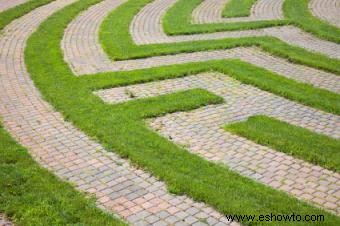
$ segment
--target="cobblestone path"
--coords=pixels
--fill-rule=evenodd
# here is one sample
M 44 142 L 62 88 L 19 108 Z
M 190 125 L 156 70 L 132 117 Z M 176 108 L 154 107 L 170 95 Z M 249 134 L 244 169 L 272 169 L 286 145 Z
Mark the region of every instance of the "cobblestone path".
M 36 161 L 53 172 L 61 178 L 74 184 L 80 190 L 95 195 L 98 206 L 122 218 L 132 225 L 240 225 L 235 222 L 231 223 L 220 213 L 203 203 L 197 202 L 188 197 L 170 194 L 164 183 L 142 169 L 137 169 L 128 161 L 105 149 L 76 128 L 42 98 L 31 79 L 24 62 L 24 52 L 27 40 L 43 21 L 59 10 L 77 1 L 75 0 L 57 0 L 49 4 L 42 6 L 15 20 L 7 26 L 0 35 L 0 115 L 6 128 L 14 138 L 27 148 Z M 236 172 L 334 213 L 340 215 L 340 178 L 339 174 L 261 145 L 236 135 L 231 134 L 222 129 L 223 125 L 244 120 L 253 115 L 267 115 L 311 130 L 335 138 L 340 139 L 340 117 L 302 105 L 251 86 L 242 84 L 226 75 L 210 72 L 181 78 L 94 91 L 94 95 L 99 95 L 107 104 L 112 104 L 197 88 L 202 88 L 224 98 L 226 103 L 204 107 L 188 112 L 178 112 L 147 120 L 149 126 L 163 136 L 210 161 L 221 163 L 226 165 Z M 340 79 L 337 75 L 317 69 L 293 63 L 286 59 L 273 56 L 256 47 L 241 47 L 225 50 L 203 51 L 112 62 L 100 46 L 98 35 L 100 26 L 106 16 L 128 0 L 103 0 L 83 12 L 72 21 L 65 30 L 61 45 L 64 54 L 64 58 L 76 76 L 98 73 L 99 72 L 126 71 L 193 62 L 200 62 L 217 59 L 239 59 L 291 79 L 340 94 Z M 136 14 L 130 25 L 130 34 L 136 45 L 183 42 L 229 38 L 272 36 L 290 44 L 323 54 L 331 58 L 340 59 L 340 45 L 329 41 L 322 40 L 298 28 L 291 26 L 272 27 L 254 30 L 233 31 L 191 35 L 169 36 L 163 31 L 161 20 L 169 8 L 179 0 L 156 0 L 149 3 Z M 193 23 L 242 22 L 283 19 L 282 5 L 284 0 L 259 0 L 253 5 L 249 17 L 235 18 L 222 18 L 222 11 L 228 0 L 205 0 L 192 12 Z M 339 0 L 310 0 L 309 6 L 313 15 L 339 27 Z M 0 0 L 0 12 L 19 4 L 28 0 Z M 4 218 L 0 213 L 0 225 L 13 225 Z

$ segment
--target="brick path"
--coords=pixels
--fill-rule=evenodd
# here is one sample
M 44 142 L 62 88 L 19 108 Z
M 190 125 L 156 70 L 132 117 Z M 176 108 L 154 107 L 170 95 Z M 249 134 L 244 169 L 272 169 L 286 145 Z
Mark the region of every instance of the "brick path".
M 152 128 L 173 141 L 186 147 L 191 151 L 213 161 L 223 162 L 241 174 L 250 177 L 273 187 L 290 193 L 298 197 L 315 203 L 339 214 L 340 210 L 340 193 L 338 189 L 340 185 L 340 174 L 332 172 L 297 159 L 283 153 L 278 152 L 254 143 L 241 137 L 227 133 L 221 127 L 232 122 L 244 120 L 250 116 L 259 114 L 266 115 L 336 138 L 340 138 L 340 117 L 307 107 L 247 85 L 242 84 L 222 74 L 212 73 L 206 73 L 200 75 L 130 86 L 98 91 L 96 95 L 102 97 L 105 102 L 114 103 L 131 100 L 130 93 L 137 98 L 149 97 L 194 88 L 203 88 L 225 99 L 226 104 L 210 106 L 189 112 L 183 112 L 171 114 L 149 121 Z
M 340 11 L 340 1 L 338 0 L 311 0 L 309 3 L 309 7 L 314 16 L 318 17 L 321 19 L 326 21 L 335 26 L 340 27 L 340 15 L 339 17 Z
M 177 0 L 155 0 L 144 7 L 134 18 L 130 27 L 130 33 L 135 43 L 139 45 L 159 43 L 169 43 L 200 40 L 210 40 L 234 37 L 265 36 L 273 36 L 289 44 L 301 47 L 311 51 L 319 52 L 333 58 L 340 58 L 340 45 L 338 44 L 316 38 L 310 34 L 305 32 L 298 28 L 291 26 L 272 27 L 264 29 L 227 32 L 221 32 L 205 34 L 184 35 L 174 36 L 167 36 L 163 30 L 161 21 L 167 11 Z
M 209 1 L 203 1 L 193 12 L 193 23 L 197 23 L 201 24 L 208 23 L 217 23 L 240 22 L 244 22 L 266 20 L 272 20 L 283 19 L 283 14 L 282 7 L 284 0 L 257 0 L 253 6 L 250 12 L 250 16 L 246 17 L 230 18 L 223 18 L 222 15 L 224 9 L 229 0 L 213 0 Z
M 0 213 L 0 226 L 13 226 L 15 225 L 11 222 L 10 221 L 10 220 L 5 217 L 6 216 Z
M 16 6 L 28 1 L 29 0 L 0 0 L 0 12 L 2 12 Z
M 115 154 L 108 152 L 68 122 L 46 102 L 42 98 L 31 80 L 24 63 L 24 51 L 26 40 L 48 16 L 76 0 L 58 0 L 36 9 L 7 26 L 0 39 L 0 114 L 3 119 L 5 128 L 24 146 L 28 148 L 33 157 L 41 164 L 60 177 L 73 183 L 81 190 L 95 195 L 99 207 L 119 215 L 133 225 L 200 225 L 206 222 L 210 225 L 230 225 L 221 214 L 202 203 L 198 203 L 187 197 L 168 194 L 164 183 L 159 181 L 146 172 L 135 168 Z M 152 83 L 99 91 L 95 93 L 108 102 L 127 101 L 126 88 L 137 94 L 137 98 L 154 96 L 179 90 L 200 87 L 215 93 L 226 99 L 226 104 L 204 107 L 191 112 L 174 113 L 148 121 L 150 126 L 166 137 L 171 137 L 174 142 L 187 145 L 189 151 L 196 153 L 212 161 L 223 162 L 242 174 L 278 189 L 283 190 L 338 214 L 340 210 L 339 192 L 340 178 L 338 174 L 310 164 L 228 133 L 221 129 L 221 125 L 245 119 L 253 114 L 265 114 L 334 137 L 340 138 L 340 122 L 339 117 L 295 103 L 247 85 L 243 85 L 223 75 L 207 73 L 201 75 Z M 172 64 L 215 59 L 238 58 L 296 80 L 306 82 L 331 91 L 339 92 L 339 80 L 338 76 L 304 66 L 293 64 L 285 60 L 271 56 L 255 48 L 242 48 L 154 57 L 145 59 L 111 62 L 98 44 L 98 29 L 104 17 L 112 10 L 122 4 L 126 0 L 107 0 L 92 7 L 74 20 L 67 28 L 62 43 L 66 60 L 77 75 L 106 71 L 132 70 Z M 176 0 L 158 0 L 147 5 L 135 18 L 130 28 L 137 45 L 157 42 L 166 43 L 227 37 L 274 35 L 290 43 L 321 52 L 336 58 L 340 58 L 339 45 L 317 39 L 293 27 L 272 28 L 250 31 L 227 32 L 171 37 L 166 36 L 158 24 L 162 15 Z
M 116 154 L 105 151 L 100 145 L 91 140 L 83 133 L 64 120 L 60 114 L 54 111 L 50 105 L 43 100 L 31 81 L 24 64 L 24 49 L 26 40 L 42 21 L 54 12 L 73 2 L 69 0 L 59 0 L 37 9 L 10 24 L 5 30 L 3 36 L 0 37 L 0 114 L 3 119 L 5 128 L 24 146 L 28 148 L 33 157 L 41 164 L 60 177 L 73 183 L 81 190 L 93 194 L 97 197 L 99 206 L 119 215 L 132 224 L 139 225 L 201 225 L 203 221 L 210 225 L 226 225 L 230 224 L 223 216 L 211 208 L 202 203 L 198 203 L 184 196 L 177 196 L 169 194 L 164 183 L 157 180 L 149 174 L 130 165 L 128 161 L 119 158 Z
M 222 50 L 202 52 L 164 56 L 152 57 L 144 59 L 120 61 L 112 62 L 106 55 L 102 49 L 98 39 L 99 27 L 106 15 L 125 1 L 117 1 L 107 0 L 92 7 L 83 13 L 78 17 L 67 27 L 62 43 L 65 59 L 69 64 L 75 74 L 79 75 L 113 71 L 132 70 L 182 63 L 205 61 L 215 59 L 223 59 L 238 58 L 242 60 L 277 73 L 287 77 L 335 92 L 340 92 L 340 77 L 335 75 L 308 67 L 300 65 L 293 64 L 283 59 L 271 56 L 256 48 L 236 48 L 229 50 Z

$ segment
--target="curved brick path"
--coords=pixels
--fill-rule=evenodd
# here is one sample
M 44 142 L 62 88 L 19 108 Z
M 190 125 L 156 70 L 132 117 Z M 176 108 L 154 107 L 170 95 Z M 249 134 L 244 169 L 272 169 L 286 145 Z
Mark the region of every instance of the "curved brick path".
M 102 49 L 98 39 L 99 27 L 106 15 L 125 1 L 117 1 L 107 0 L 92 7 L 83 13 L 78 17 L 67 27 L 62 43 L 65 59 L 69 64 L 75 74 L 80 75 L 102 72 L 128 70 L 147 68 L 158 66 L 218 59 L 240 58 L 242 60 L 264 68 L 290 78 L 332 91 L 340 93 L 340 77 L 335 75 L 301 65 L 292 64 L 286 60 L 271 56 L 256 48 L 235 48 L 230 50 L 226 50 L 202 52 L 155 57 L 144 59 L 122 61 L 112 62 L 105 54 Z
M 202 24 L 207 23 L 217 23 L 240 22 L 244 22 L 266 20 L 272 20 L 283 19 L 283 14 L 282 7 L 284 0 L 258 0 L 253 6 L 250 13 L 250 16 L 246 17 L 230 18 L 223 18 L 222 15 L 224 9 L 229 0 L 213 0 L 209 1 L 203 1 L 193 12 L 193 23 L 198 23 Z
M 15 225 L 11 222 L 10 221 L 10 220 L 5 217 L 6 216 L 0 213 L 0 226 L 13 226 Z
M 222 74 L 216 73 L 205 73 L 199 75 L 129 86 L 97 91 L 96 94 L 109 103 L 116 103 L 131 100 L 127 93 L 133 93 L 134 99 L 149 97 L 195 88 L 203 88 L 225 99 L 226 104 L 209 106 L 189 112 L 182 112 L 171 114 L 155 119 L 149 120 L 150 126 L 160 133 L 178 144 L 184 145 L 191 151 L 213 161 L 223 162 L 236 171 L 270 186 L 287 192 L 299 198 L 307 200 L 334 212 L 340 214 L 340 193 L 338 189 L 340 185 L 340 174 L 335 173 L 294 158 L 288 155 L 254 143 L 241 137 L 227 133 L 221 127 L 232 122 L 244 120 L 253 115 L 261 114 L 266 115 L 337 138 L 340 138 L 340 117 L 307 107 L 263 91 L 248 85 L 242 84 Z
M 265 36 L 273 36 L 289 44 L 298 46 L 306 49 L 324 54 L 332 58 L 340 58 L 340 45 L 335 43 L 319 39 L 305 32 L 298 28 L 291 26 L 285 26 L 254 30 L 250 30 L 227 32 L 221 32 L 205 34 L 184 35 L 176 36 L 167 36 L 163 30 L 161 21 L 166 11 L 179 0 L 155 0 L 144 7 L 134 18 L 130 26 L 130 33 L 135 43 L 139 45 L 145 44 L 164 43 L 169 43 L 200 40 L 209 40 L 233 37 Z
M 53 110 L 51 106 L 43 100 L 31 81 L 24 64 L 24 49 L 27 38 L 36 30 L 40 23 L 53 13 L 71 3 L 75 0 L 58 0 L 54 2 L 36 9 L 13 22 L 5 28 L 4 33 L 0 38 L 0 114 L 3 119 L 5 128 L 24 146 L 28 148 L 33 157 L 41 164 L 62 178 L 74 183 L 81 190 L 94 194 L 98 199 L 98 205 L 121 216 L 131 223 L 138 225 L 168 225 L 176 222 L 180 225 L 199 225 L 202 218 L 210 225 L 225 225 L 229 224 L 223 216 L 204 204 L 195 202 L 184 196 L 177 196 L 167 193 L 165 185 L 148 174 L 131 166 L 127 161 L 121 159 L 113 153 L 107 152 L 98 144 L 92 141 L 84 134 L 69 123 L 64 121 L 61 115 Z
M 28 1 L 29 0 L 0 0 L 0 12 L 1 12 L 14 7 Z
M 309 7 L 314 16 L 318 17 L 321 19 L 326 21 L 335 26 L 340 27 L 340 0 L 311 0 L 309 3 Z

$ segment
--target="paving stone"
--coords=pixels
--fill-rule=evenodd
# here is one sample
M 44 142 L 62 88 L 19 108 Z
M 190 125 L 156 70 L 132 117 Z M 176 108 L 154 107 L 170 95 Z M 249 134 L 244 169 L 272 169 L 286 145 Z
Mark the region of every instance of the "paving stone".
M 340 19 L 339 15 L 340 9 L 340 1 L 336 0 L 312 0 L 310 1 L 309 2 L 309 8 L 314 16 L 318 17 L 323 20 L 327 21 L 329 23 L 338 27 L 340 27 Z
M 6 217 L 6 216 L 0 213 L 0 226 L 14 226 L 14 224 L 7 218 Z
M 197 75 L 189 76 L 182 78 L 166 80 L 104 90 L 97 94 L 110 103 L 124 102 L 133 99 L 126 94 L 123 94 L 122 90 L 128 90 L 134 93 L 134 99 L 150 97 L 167 94 L 177 91 L 196 88 L 202 88 L 224 98 L 226 103 L 218 105 L 208 106 L 189 112 L 174 113 L 154 119 L 148 120 L 150 126 L 159 133 L 177 143 L 186 146 L 191 151 L 213 161 L 223 162 L 232 169 L 244 175 L 266 184 L 274 188 L 285 191 L 297 197 L 314 203 L 337 213 L 340 211 L 334 192 L 340 185 L 339 174 L 313 165 L 288 155 L 257 144 L 244 138 L 228 133 L 221 128 L 226 124 L 244 120 L 253 115 L 266 115 L 336 138 L 340 138 L 340 117 L 304 106 L 248 85 L 243 84 L 225 75 L 218 73 L 204 73 Z M 187 212 L 189 216 L 196 214 L 196 209 L 184 203 L 176 205 Z M 327 204 L 324 199 L 329 193 L 333 194 L 331 199 L 334 206 Z M 323 203 L 318 197 L 322 197 Z
M 2 12 L 19 5 L 24 3 L 28 1 L 29 0 L 0 0 L 0 12 Z
M 170 203 L 170 200 L 176 200 L 194 205 L 194 201 L 187 197 L 168 194 L 164 183 L 159 181 L 143 170 L 134 168 L 127 160 L 121 159 L 118 155 L 108 152 L 102 148 L 100 144 L 94 142 L 68 122 L 46 102 L 42 98 L 32 82 L 24 64 L 24 52 L 27 38 L 39 27 L 40 23 L 55 12 L 77 0 L 56 0 L 49 4 L 40 7 L 13 22 L 4 29 L 0 38 L 0 113 L 5 127 L 18 142 L 27 148 L 36 161 L 63 179 L 74 183 L 78 189 L 91 193 L 97 198 L 98 207 L 117 214 L 122 218 L 129 219 L 137 224 L 142 224 L 147 215 L 155 215 L 159 212 L 177 206 Z M 147 202 L 145 196 L 152 196 L 158 199 L 157 205 Z M 199 211 L 203 212 L 207 206 L 203 206 Z M 158 209 L 152 213 L 151 208 Z M 180 217 L 175 214 L 180 219 L 185 219 Z
M 282 8 L 284 0 L 259 0 L 255 2 L 250 11 L 250 15 L 246 17 L 242 17 L 226 18 L 222 17 L 222 14 L 225 7 L 229 0 L 211 0 L 209 1 L 203 1 L 193 12 L 193 23 L 203 24 L 206 23 L 219 23 L 242 22 L 260 21 L 269 20 L 276 20 L 284 18 Z

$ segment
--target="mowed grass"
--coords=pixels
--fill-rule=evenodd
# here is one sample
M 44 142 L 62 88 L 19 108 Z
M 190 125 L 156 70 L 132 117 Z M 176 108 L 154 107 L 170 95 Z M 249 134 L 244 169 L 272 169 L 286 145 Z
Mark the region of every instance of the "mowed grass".
M 299 158 L 314 164 L 316 164 L 328 169 L 338 172 L 340 171 L 340 141 L 311 131 L 300 127 L 289 124 L 267 116 L 254 116 L 245 121 L 228 125 L 225 127 L 227 131 L 237 134 L 253 141 L 259 144 L 273 148 L 275 150 L 280 151 Z
M 196 89 L 114 105 L 104 104 L 101 99 L 93 95 L 92 91 L 100 87 L 112 87 L 168 77 L 183 76 L 195 72 L 213 69 L 210 64 L 199 63 L 188 65 L 177 65 L 146 70 L 110 73 L 91 75 L 80 78 L 75 76 L 64 61 L 60 45 L 64 30 L 73 18 L 89 6 L 98 2 L 98 0 L 83 0 L 67 7 L 55 14 L 43 23 L 38 30 L 29 38 L 25 54 L 25 60 L 29 71 L 36 85 L 47 100 L 52 103 L 57 110 L 63 113 L 65 117 L 87 134 L 100 142 L 109 151 L 114 151 L 123 157 L 129 158 L 133 163 L 152 173 L 152 174 L 166 183 L 170 191 L 179 194 L 185 194 L 198 201 L 202 201 L 212 206 L 222 213 L 237 214 L 259 214 L 263 213 L 284 214 L 298 213 L 302 215 L 311 214 L 324 214 L 326 221 L 322 225 L 332 225 L 340 223 L 340 219 L 336 216 L 298 200 L 282 192 L 273 189 L 241 176 L 225 167 L 208 161 L 174 144 L 148 128 L 145 124 L 144 119 L 165 114 L 169 112 L 184 111 L 197 108 L 209 104 L 220 104 L 222 99 L 204 90 Z M 293 222 L 275 222 L 276 225 L 293 225 Z M 231 68 L 230 72 L 237 74 L 237 69 Z M 260 225 L 269 224 L 261 221 Z M 308 225 L 302 221 L 302 225 Z M 316 222 L 312 222 L 316 225 L 320 224 Z
M 192 24 L 191 16 L 193 11 L 203 0 L 179 0 L 173 7 L 168 10 L 162 21 L 163 23 L 165 32 L 170 35 L 191 34 L 203 33 L 221 31 L 255 29 L 272 26 L 291 25 L 297 26 L 306 31 L 311 33 L 316 36 L 333 42 L 340 43 L 340 29 L 332 25 L 313 16 L 310 12 L 308 6 L 308 0 L 286 0 L 283 7 L 284 19 L 282 20 L 257 21 L 249 22 L 235 22 L 229 23 L 207 24 Z M 241 0 L 234 3 L 238 8 L 242 8 L 244 12 L 248 10 L 250 0 Z M 249 2 L 246 5 L 245 2 Z
M 62 181 L 46 170 L 40 167 L 30 156 L 26 150 L 15 142 L 4 129 L 0 124 L 0 207 L 0 212 L 7 215 L 15 225 L 78 225 L 125 225 L 124 223 L 103 212 L 96 207 L 94 199 L 89 198 L 77 191 L 69 184 Z
M 133 18 L 150 0 L 134 0 L 126 3 L 120 6 L 106 17 L 100 28 L 99 38 L 104 50 L 112 60 L 122 60 L 149 57 L 151 56 L 173 54 L 185 52 L 191 52 L 218 49 L 227 49 L 242 46 L 256 46 L 276 56 L 284 58 L 294 63 L 301 64 L 331 72 L 336 74 L 340 74 L 340 60 L 332 59 L 320 54 L 310 52 L 302 48 L 291 46 L 275 38 L 269 37 L 230 38 L 228 39 L 185 42 L 166 44 L 136 45 L 130 36 L 129 29 L 130 24 Z M 183 14 L 180 14 L 176 17 L 179 17 Z M 120 18 L 118 21 L 116 18 Z
M 230 0 L 226 5 L 223 11 L 223 12 L 222 16 L 227 18 L 234 17 L 245 17 L 250 15 L 250 11 L 253 5 L 257 0 Z
M 14 7 L 2 12 L 0 12 L 0 31 L 7 25 L 15 19 L 26 14 L 36 8 L 40 6 L 44 5 L 53 1 L 54 0 L 31 0 L 29 1 Z

